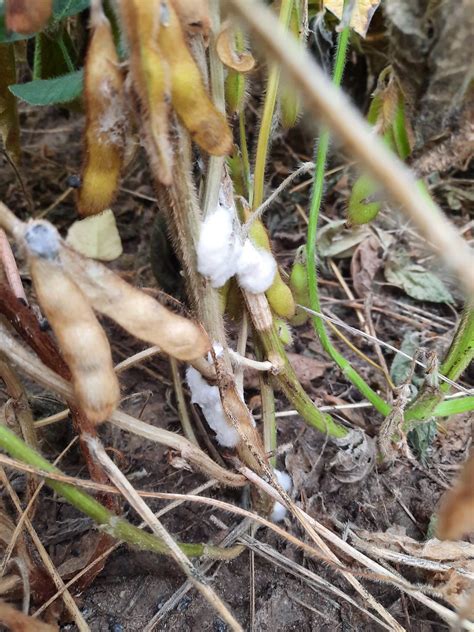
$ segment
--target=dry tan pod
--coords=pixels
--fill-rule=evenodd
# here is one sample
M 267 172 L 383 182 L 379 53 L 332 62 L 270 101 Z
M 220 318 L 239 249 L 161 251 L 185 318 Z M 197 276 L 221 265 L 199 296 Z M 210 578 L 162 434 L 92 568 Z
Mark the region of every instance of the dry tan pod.
M 154 0 L 120 0 L 119 4 L 122 24 L 127 37 L 130 57 L 130 75 L 134 90 L 138 97 L 141 110 L 140 114 L 144 121 L 142 128 L 144 132 L 147 151 L 161 183 L 169 186 L 172 181 L 172 149 L 168 137 L 169 125 L 168 120 L 170 109 L 170 81 L 168 65 L 160 51 L 157 39 L 161 26 L 160 20 L 166 17 L 167 10 L 163 10 L 161 3 Z
M 442 499 L 438 516 L 437 529 L 437 534 L 440 539 L 457 540 L 470 533 L 474 533 L 474 451 L 471 451 L 470 456 L 464 466 L 458 479 L 453 488 L 446 492 Z
M 46 222 L 30 222 L 26 227 L 24 235 L 29 257 L 30 270 L 38 300 L 57 338 L 63 356 L 71 371 L 73 389 L 79 406 L 93 424 L 105 421 L 118 405 L 120 394 L 119 386 L 113 365 L 110 347 L 106 336 L 94 313 L 82 291 L 65 271 L 59 257 L 61 245 L 59 236 L 55 228 Z
M 47 23 L 52 13 L 52 0 L 6 0 L 5 15 L 5 21 L 7 30 L 22 34 L 28 35 L 42 30 Z
M 82 177 L 82 181 L 77 200 L 78 212 L 83 216 L 96 215 L 111 205 L 118 189 L 123 161 L 126 120 L 123 90 L 123 79 L 109 21 L 100 8 L 93 11 L 91 22 L 93 32 L 88 49 L 85 67 L 84 94 L 86 111 L 85 156 Z
M 199 69 L 187 46 L 178 16 L 172 4 L 168 4 L 169 13 L 166 24 L 162 24 L 158 32 L 158 39 L 159 47 L 165 57 L 170 69 L 171 77 L 171 91 L 173 107 L 189 132 L 193 140 L 207 152 L 214 155 L 224 155 L 230 153 L 233 147 L 232 134 L 224 115 L 216 109 L 209 96 L 204 85 Z
M 255 59 L 249 52 L 238 52 L 235 43 L 235 35 L 233 25 L 227 20 L 222 26 L 216 40 L 216 51 L 222 63 L 233 70 L 243 73 L 251 71 L 255 65 Z
M 191 321 L 170 311 L 150 296 L 127 283 L 112 271 L 98 262 L 83 257 L 64 245 L 61 249 L 60 256 L 62 264 L 84 293 L 94 309 L 104 314 L 112 319 L 132 335 L 153 345 L 157 345 L 166 353 L 180 360 L 190 361 L 201 357 L 209 351 L 210 345 L 208 337 L 203 328 Z
M 201 33 L 207 41 L 211 28 L 211 22 L 209 12 L 209 4 L 208 0 L 171 0 L 171 1 L 185 31 L 192 34 L 197 33 Z

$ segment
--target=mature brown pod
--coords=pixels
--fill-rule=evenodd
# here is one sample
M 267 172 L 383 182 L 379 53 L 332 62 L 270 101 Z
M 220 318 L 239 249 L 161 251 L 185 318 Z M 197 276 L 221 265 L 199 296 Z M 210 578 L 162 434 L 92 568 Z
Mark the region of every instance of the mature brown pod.
M 210 350 L 210 341 L 203 328 L 190 320 L 172 312 L 144 292 L 127 283 L 111 270 L 98 262 L 83 257 L 64 245 L 61 250 L 61 261 L 87 297 L 94 309 L 109 317 L 134 336 L 151 344 L 159 346 L 162 351 L 180 360 L 189 361 L 200 358 Z
M 95 215 L 110 207 L 119 185 L 124 153 L 126 120 L 123 90 L 123 79 L 109 21 L 100 7 L 92 11 L 91 24 L 93 31 L 88 50 L 85 65 L 84 94 L 86 113 L 85 154 L 81 186 L 77 200 L 79 213 L 83 216 Z
M 42 30 L 50 18 L 52 13 L 52 0 L 6 0 L 5 13 L 5 21 L 7 30 L 22 34 L 28 35 Z
M 105 421 L 118 405 L 120 393 L 118 381 L 114 370 L 110 347 L 106 336 L 84 294 L 64 270 L 59 258 L 60 240 L 56 230 L 46 222 L 31 222 L 26 228 L 24 237 L 27 248 L 31 274 L 39 302 L 56 336 L 63 356 L 71 371 L 73 389 L 79 406 L 93 424 Z

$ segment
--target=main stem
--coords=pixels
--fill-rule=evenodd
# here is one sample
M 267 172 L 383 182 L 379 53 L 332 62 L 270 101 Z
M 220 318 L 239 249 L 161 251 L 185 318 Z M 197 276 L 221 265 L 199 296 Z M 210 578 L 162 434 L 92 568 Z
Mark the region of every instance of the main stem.
M 319 214 L 323 196 L 325 171 L 330 139 L 330 133 L 328 129 L 323 129 L 319 141 L 316 152 L 316 169 L 310 209 L 306 250 L 307 256 L 307 274 L 311 309 L 317 312 L 321 311 L 319 296 L 316 260 L 316 243 Z M 312 316 L 313 325 L 324 349 L 340 368 L 344 374 L 373 405 L 382 415 L 387 416 L 390 411 L 390 406 L 381 398 L 375 392 L 331 343 L 322 320 L 316 316 Z M 340 86 L 344 69 L 350 31 L 350 27 L 346 26 L 339 35 L 333 77 L 333 82 L 336 86 Z

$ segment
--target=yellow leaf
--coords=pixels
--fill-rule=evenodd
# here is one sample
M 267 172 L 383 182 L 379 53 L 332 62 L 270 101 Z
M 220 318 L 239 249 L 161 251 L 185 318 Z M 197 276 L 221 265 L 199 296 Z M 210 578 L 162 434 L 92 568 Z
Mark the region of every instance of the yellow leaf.
M 355 0 L 352 15 L 350 26 L 360 35 L 365 38 L 372 18 L 376 10 L 380 4 L 380 0 Z M 330 11 L 339 19 L 342 19 L 343 11 L 344 0 L 324 0 L 324 6 Z
M 109 208 L 101 213 L 74 222 L 69 229 L 66 241 L 73 249 L 87 257 L 103 261 L 111 261 L 119 257 L 123 252 L 120 236 L 117 228 L 114 214 Z

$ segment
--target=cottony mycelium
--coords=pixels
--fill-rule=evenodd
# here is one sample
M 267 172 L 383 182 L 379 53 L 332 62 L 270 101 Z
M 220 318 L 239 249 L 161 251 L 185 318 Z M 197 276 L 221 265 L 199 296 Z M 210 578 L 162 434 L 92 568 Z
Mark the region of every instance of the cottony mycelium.
M 237 219 L 235 205 L 224 201 L 222 193 L 219 199 L 219 204 L 216 210 L 205 218 L 201 225 L 200 235 L 197 247 L 198 271 L 209 279 L 212 287 L 219 288 L 235 275 L 241 288 L 251 293 L 256 294 L 265 292 L 272 286 L 277 270 L 276 262 L 271 253 L 267 249 L 257 247 L 250 238 L 242 240 Z
M 84 98 L 86 114 L 85 147 L 81 186 L 78 193 L 77 202 L 79 214 L 85 216 L 97 214 L 108 208 L 114 200 L 119 184 L 123 161 L 126 126 L 126 119 L 123 89 L 123 80 L 110 23 L 103 11 L 100 3 L 94 2 L 91 8 L 91 25 L 92 33 L 86 57 L 84 81 Z

